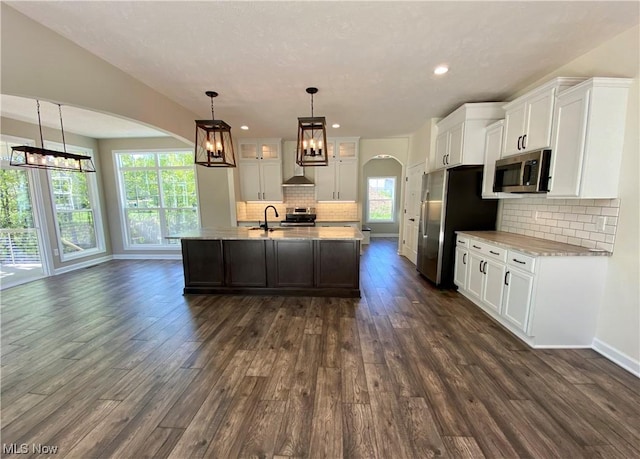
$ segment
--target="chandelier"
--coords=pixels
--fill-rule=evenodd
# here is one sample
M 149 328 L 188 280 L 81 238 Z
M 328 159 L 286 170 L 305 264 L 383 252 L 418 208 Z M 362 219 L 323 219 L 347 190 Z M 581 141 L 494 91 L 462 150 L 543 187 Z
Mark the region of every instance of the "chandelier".
M 298 128 L 296 158 L 296 163 L 301 166 L 328 166 L 328 157 L 326 149 L 326 122 L 325 117 L 315 117 L 313 113 L 313 96 L 318 92 L 318 88 L 310 87 L 305 90 L 311 97 L 311 117 L 298 117 Z
M 65 170 L 79 172 L 96 172 L 95 167 L 90 156 L 68 153 L 66 147 L 62 118 L 61 105 L 57 103 L 59 110 L 63 149 L 64 151 L 51 150 L 43 148 L 30 146 L 13 146 L 10 158 L 10 165 L 22 167 L 59 170 Z M 44 146 L 42 130 L 40 110 L 40 102 L 36 99 L 37 105 L 38 122 L 40 135 L 40 145 Z
M 196 131 L 195 154 L 194 162 L 205 167 L 236 167 L 232 138 L 231 137 L 231 128 L 228 124 L 221 120 L 215 120 L 213 99 L 218 96 L 218 92 L 208 91 L 205 93 L 211 100 L 211 106 L 212 120 L 196 120 Z

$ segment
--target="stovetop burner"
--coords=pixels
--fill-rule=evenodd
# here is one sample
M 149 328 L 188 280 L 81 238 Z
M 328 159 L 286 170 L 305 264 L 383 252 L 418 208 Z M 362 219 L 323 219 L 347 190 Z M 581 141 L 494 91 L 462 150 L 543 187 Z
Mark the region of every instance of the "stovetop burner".
M 307 207 L 292 207 L 286 209 L 286 219 L 281 222 L 281 226 L 315 226 L 315 221 L 316 217 L 315 208 Z

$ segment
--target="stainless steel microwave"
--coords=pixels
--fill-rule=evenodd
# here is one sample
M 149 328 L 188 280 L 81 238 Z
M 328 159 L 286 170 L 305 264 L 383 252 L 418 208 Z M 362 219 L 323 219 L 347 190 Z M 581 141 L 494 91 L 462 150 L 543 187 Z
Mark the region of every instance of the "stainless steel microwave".
M 551 153 L 550 149 L 546 149 L 513 156 L 496 161 L 493 192 L 528 193 L 543 193 L 548 191 L 549 181 L 549 172 Z

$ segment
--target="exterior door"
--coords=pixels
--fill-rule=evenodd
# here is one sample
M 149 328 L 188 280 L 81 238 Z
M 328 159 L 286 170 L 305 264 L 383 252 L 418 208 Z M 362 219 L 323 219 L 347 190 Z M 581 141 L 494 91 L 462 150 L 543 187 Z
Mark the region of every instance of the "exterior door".
M 4 138 L 0 143 L 0 282 L 1 288 L 6 288 L 41 278 L 48 274 L 47 264 L 43 262 L 43 241 L 39 215 L 37 211 L 42 205 L 36 205 L 39 186 L 37 171 L 30 169 L 9 166 L 9 161 L 12 145 L 26 144 L 22 142 L 14 142 Z
M 402 252 L 405 257 L 415 264 L 417 263 L 418 230 L 420 215 L 420 198 L 421 178 L 424 172 L 424 164 L 417 164 L 408 169 L 405 194 L 404 213 L 404 224 Z

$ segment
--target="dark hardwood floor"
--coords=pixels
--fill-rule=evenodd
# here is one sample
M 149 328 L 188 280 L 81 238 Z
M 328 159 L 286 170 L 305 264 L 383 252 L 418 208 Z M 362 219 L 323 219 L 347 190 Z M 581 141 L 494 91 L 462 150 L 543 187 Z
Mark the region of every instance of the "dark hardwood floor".
M 4 457 L 13 457 L 25 443 L 30 457 L 37 445 L 59 448 L 51 457 L 78 458 L 318 457 L 407 458 L 445 457 L 628 458 L 640 456 L 640 381 L 591 350 L 530 350 L 456 292 L 436 290 L 417 275 L 414 266 L 396 253 L 397 240 L 376 238 L 363 252 L 361 268 L 362 299 L 182 295 L 182 264 L 178 261 L 115 261 L 2 291 L 1 429 Z

